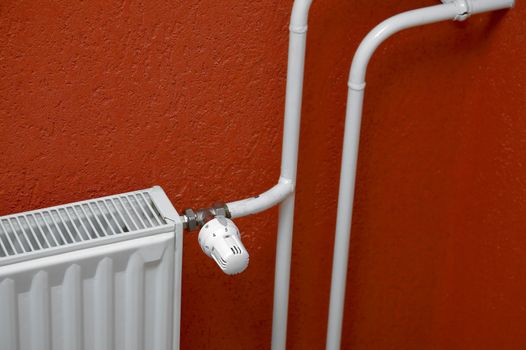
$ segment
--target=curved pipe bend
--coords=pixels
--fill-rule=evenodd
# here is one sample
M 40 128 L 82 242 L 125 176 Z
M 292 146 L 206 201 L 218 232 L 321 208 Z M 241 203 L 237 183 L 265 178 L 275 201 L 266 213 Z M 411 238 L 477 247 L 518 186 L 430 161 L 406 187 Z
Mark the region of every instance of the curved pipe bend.
M 349 76 L 349 86 L 354 90 L 362 90 L 365 86 L 365 77 L 368 64 L 372 56 L 376 50 L 383 42 L 396 33 L 405 29 L 425 24 L 442 21 L 448 19 L 452 19 L 462 12 L 456 2 L 446 4 L 433 6 L 409 11 L 396 15 L 382 22 L 366 35 L 360 44 L 355 54 L 353 59 Z
M 290 26 L 289 28 L 291 32 L 295 32 L 298 30 L 303 32 L 307 30 L 308 14 L 313 0 L 296 0 L 293 5 L 290 22 Z
M 289 29 L 290 33 L 288 59 L 287 78 L 282 148 L 281 171 L 279 182 L 267 191 L 257 196 L 233 202 L 226 204 L 233 218 L 241 217 L 261 212 L 282 202 L 294 193 L 296 178 L 301 110 L 304 66 L 308 15 L 312 0 L 296 0 L 293 5 Z
M 378 25 L 371 31 L 367 35 L 362 41 L 355 54 L 352 63 L 349 78 L 349 86 L 354 90 L 362 90 L 365 86 L 365 78 L 368 62 L 377 48 L 387 39 L 394 34 L 405 29 L 447 20 L 463 20 L 471 15 L 496 10 L 510 8 L 514 6 L 515 0 L 453 0 L 442 4 L 404 12 L 389 18 Z
M 338 350 L 340 346 L 348 263 L 349 246 L 351 234 L 351 224 L 360 133 L 364 95 L 366 70 L 370 59 L 379 45 L 392 35 L 404 29 L 446 20 L 463 20 L 472 14 L 513 7 L 514 0 L 443 0 L 444 4 L 405 12 L 387 19 L 375 27 L 364 39 L 359 46 L 352 61 L 349 77 L 349 86 L 346 110 L 346 116 L 341 164 L 336 227 L 331 283 L 328 324 L 326 346 L 326 350 Z
M 233 202 L 227 204 L 230 214 L 232 219 L 257 213 L 268 209 L 281 202 L 294 192 L 294 184 L 290 179 L 280 178 L 277 184 L 268 190 L 257 196 Z

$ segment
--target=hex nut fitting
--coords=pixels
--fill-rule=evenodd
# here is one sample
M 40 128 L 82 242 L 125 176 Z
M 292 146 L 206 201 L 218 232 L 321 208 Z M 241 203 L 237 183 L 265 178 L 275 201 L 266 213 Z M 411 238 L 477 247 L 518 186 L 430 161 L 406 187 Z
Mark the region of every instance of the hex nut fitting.
M 190 231 L 196 230 L 199 226 L 197 222 L 197 216 L 193 209 L 189 208 L 184 210 L 184 215 L 186 218 L 186 229 Z

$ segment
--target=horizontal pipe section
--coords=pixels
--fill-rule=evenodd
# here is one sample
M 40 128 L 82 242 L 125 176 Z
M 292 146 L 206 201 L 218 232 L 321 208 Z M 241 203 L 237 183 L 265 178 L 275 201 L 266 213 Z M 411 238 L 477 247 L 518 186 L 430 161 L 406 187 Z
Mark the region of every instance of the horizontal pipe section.
M 515 0 L 472 0 L 468 2 L 469 10 L 470 14 L 477 14 L 485 12 L 511 8 L 515 5 Z
M 236 218 L 254 214 L 265 210 L 278 204 L 291 194 L 294 190 L 291 180 L 280 178 L 279 182 L 274 186 L 265 192 L 257 196 L 233 202 L 227 204 L 231 217 Z

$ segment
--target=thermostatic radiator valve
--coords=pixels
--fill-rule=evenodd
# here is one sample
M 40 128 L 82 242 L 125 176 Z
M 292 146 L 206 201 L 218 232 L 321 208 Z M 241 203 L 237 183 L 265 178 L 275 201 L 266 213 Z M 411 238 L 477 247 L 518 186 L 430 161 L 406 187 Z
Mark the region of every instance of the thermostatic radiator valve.
M 237 274 L 244 271 L 248 265 L 249 261 L 249 255 L 241 240 L 239 229 L 230 218 L 230 214 L 227 206 L 223 203 L 216 203 L 213 207 L 201 209 L 194 211 L 191 209 L 186 209 L 182 218 L 186 229 L 190 231 L 200 228 L 198 239 L 199 244 L 204 253 L 215 261 L 224 273 L 231 275 Z

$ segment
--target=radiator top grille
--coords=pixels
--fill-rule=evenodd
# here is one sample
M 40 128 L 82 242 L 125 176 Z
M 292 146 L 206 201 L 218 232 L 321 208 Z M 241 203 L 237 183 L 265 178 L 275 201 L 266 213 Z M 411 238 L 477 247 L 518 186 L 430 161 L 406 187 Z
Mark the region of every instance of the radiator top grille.
M 172 225 L 167 223 L 155 205 L 149 192 L 144 190 L 80 202 L 23 213 L 0 217 L 0 265 L 13 261 L 15 257 L 24 258 L 36 255 L 47 255 L 60 248 L 80 248 L 112 238 L 128 238 L 129 235 L 148 232 L 165 228 Z

